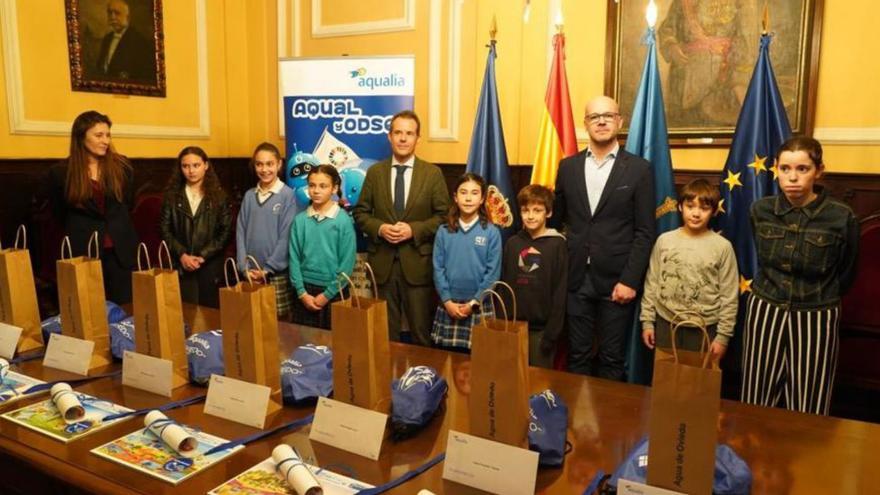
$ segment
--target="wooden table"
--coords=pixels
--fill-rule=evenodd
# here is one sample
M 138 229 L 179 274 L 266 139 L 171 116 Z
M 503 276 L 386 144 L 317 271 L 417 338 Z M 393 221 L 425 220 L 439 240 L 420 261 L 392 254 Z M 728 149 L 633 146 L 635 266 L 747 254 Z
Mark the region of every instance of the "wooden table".
M 448 379 L 450 388 L 443 413 L 416 437 L 399 443 L 387 441 L 377 462 L 307 440 L 308 429 L 273 436 L 253 444 L 177 486 L 172 485 L 101 458 L 88 451 L 143 426 L 142 417 L 130 419 L 66 445 L 5 420 L 0 421 L 0 454 L 17 458 L 34 469 L 88 492 L 103 493 L 188 494 L 204 493 L 268 457 L 277 443 L 290 442 L 321 466 L 376 485 L 395 478 L 445 450 L 448 429 L 467 431 L 470 363 L 466 355 L 396 343 L 392 345 L 394 377 L 412 365 L 430 365 Z M 855 494 L 880 493 L 880 425 L 789 412 L 722 401 L 718 440 L 729 444 L 749 463 L 754 475 L 753 494 Z M 646 436 L 651 389 L 541 369 L 530 369 L 531 392 L 552 388 L 570 407 L 569 440 L 575 445 L 561 469 L 540 469 L 537 481 L 539 494 L 580 494 L 598 470 L 612 471 L 641 437 Z M 74 388 L 133 408 L 152 407 L 168 402 L 166 398 L 122 386 L 119 378 L 103 378 Z M 168 412 L 173 419 L 225 438 L 235 438 L 258 430 L 203 414 L 203 403 Z M 389 494 L 414 494 L 421 488 L 448 494 L 483 493 L 442 479 L 442 463 Z M 330 332 L 282 323 L 280 351 L 286 358 L 298 344 L 309 343 L 329 344 Z M 190 307 L 184 311 L 195 332 L 216 327 L 219 319 L 216 311 Z M 73 376 L 43 367 L 38 361 L 21 364 L 20 372 L 46 381 Z M 287 407 L 267 421 L 267 429 L 309 414 L 312 409 Z M 205 388 L 188 386 L 175 390 L 174 399 L 207 393 Z M 46 398 L 45 394 L 0 407 L 2 413 Z M 21 485 L 20 493 L 35 493 Z

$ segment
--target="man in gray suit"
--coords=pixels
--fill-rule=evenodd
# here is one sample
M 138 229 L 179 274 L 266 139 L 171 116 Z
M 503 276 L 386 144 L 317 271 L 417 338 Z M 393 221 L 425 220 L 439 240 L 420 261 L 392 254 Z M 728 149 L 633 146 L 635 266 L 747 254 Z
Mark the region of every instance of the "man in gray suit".
M 445 218 L 449 205 L 449 194 L 441 170 L 437 166 L 417 158 L 415 152 L 420 132 L 420 120 L 413 111 L 401 111 L 393 117 L 388 137 L 392 150 L 392 157 L 373 166 L 368 170 L 358 204 L 354 207 L 353 214 L 358 226 L 368 237 L 368 260 L 376 275 L 380 296 L 387 301 L 390 337 L 394 340 L 400 340 L 401 316 L 405 313 L 414 343 L 426 346 L 430 345 L 434 290 L 432 256 L 434 237 L 438 228 Z

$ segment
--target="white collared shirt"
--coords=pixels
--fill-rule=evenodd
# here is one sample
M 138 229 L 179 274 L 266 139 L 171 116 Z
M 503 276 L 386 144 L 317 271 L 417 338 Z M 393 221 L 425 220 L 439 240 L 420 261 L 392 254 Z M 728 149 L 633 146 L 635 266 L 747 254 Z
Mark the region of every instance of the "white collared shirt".
M 592 215 L 598 205 L 614 164 L 614 162 L 619 152 L 619 144 L 616 144 L 612 151 L 607 154 L 600 163 L 597 161 L 591 149 L 588 148 L 585 161 L 585 180 L 589 206 Z
M 391 161 L 392 165 L 391 169 L 390 180 L 392 204 L 394 203 L 395 195 L 395 185 L 397 170 L 394 166 L 397 165 L 403 165 L 406 167 L 403 172 L 404 174 L 404 206 L 408 198 L 411 184 L 414 166 L 415 156 L 412 154 L 406 162 L 398 163 L 393 156 Z
M 279 193 L 282 189 L 284 185 L 281 180 L 276 178 L 276 179 L 272 186 L 268 190 L 264 190 L 259 183 L 256 187 L 256 193 L 257 199 L 260 204 L 264 203 L 274 194 Z
M 192 188 L 188 185 L 185 188 L 185 194 L 187 198 L 188 202 L 190 206 L 192 215 L 195 215 L 201 202 L 203 198 L 202 191 Z
M 103 62 L 103 69 L 106 74 L 110 63 L 121 39 L 127 30 L 127 28 L 120 33 L 114 32 L 108 50 L 106 58 Z
M 307 217 L 314 218 L 319 222 L 327 218 L 336 218 L 340 210 L 340 206 L 336 203 L 332 203 L 325 212 L 321 212 L 317 211 L 314 207 L 310 205 L 307 209 L 306 212 Z
M 466 223 L 461 220 L 461 218 L 459 218 L 459 225 L 463 232 L 468 232 L 480 219 L 479 215 L 478 215 L 471 221 Z

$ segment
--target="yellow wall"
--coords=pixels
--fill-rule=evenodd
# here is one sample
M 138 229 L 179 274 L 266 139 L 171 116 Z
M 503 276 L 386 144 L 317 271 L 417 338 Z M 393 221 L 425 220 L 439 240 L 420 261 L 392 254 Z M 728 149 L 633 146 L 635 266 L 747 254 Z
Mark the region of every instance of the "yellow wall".
M 433 140 L 424 132 L 419 155 L 435 162 L 465 162 L 486 56 L 485 46 L 492 17 L 497 16 L 499 57 L 496 64 L 502 115 L 510 162 L 525 164 L 531 163 L 547 80 L 551 8 L 561 4 L 565 20 L 567 68 L 575 120 L 580 122 L 584 101 L 603 91 L 607 0 L 533 0 L 529 23 L 523 22 L 522 2 L 511 0 L 410 0 L 415 7 L 415 29 L 391 32 L 325 37 L 312 36 L 312 5 L 321 3 L 320 24 L 327 26 L 402 18 L 408 0 L 204 0 L 207 16 L 210 135 L 206 139 L 116 138 L 117 149 L 133 157 L 172 157 L 185 144 L 199 144 L 214 156 L 247 156 L 258 141 L 269 140 L 281 145 L 278 124 L 277 56 L 416 54 L 416 110 L 422 117 L 425 132 L 431 124 L 449 128 L 452 116 L 445 109 L 452 90 L 445 82 L 451 68 L 448 60 L 454 7 L 459 6 L 461 55 L 457 66 L 460 95 L 457 140 Z M 195 126 L 198 121 L 195 15 L 197 0 L 163 1 L 164 9 L 168 97 L 164 99 L 70 92 L 63 3 L 55 0 L 1 0 L 16 3 L 24 103 L 27 119 L 70 122 L 83 109 L 94 108 L 109 114 L 118 123 L 158 126 Z M 880 36 L 872 21 L 880 12 L 880 6 L 872 0 L 825 1 L 815 126 L 825 132 L 848 127 L 865 136 L 869 144 L 839 144 L 828 138 L 825 142 L 829 170 L 839 172 L 876 172 L 880 161 L 880 61 L 875 54 Z M 64 157 L 69 142 L 66 136 L 10 134 L 6 70 L 0 71 L 0 157 Z M 724 148 L 673 149 L 673 165 L 679 169 L 720 169 L 727 155 Z M 440 57 L 429 57 L 430 27 L 440 26 Z M 440 88 L 440 105 L 435 113 L 428 112 L 429 83 Z M 440 81 L 428 81 L 429 65 L 440 67 Z M 284 38 L 278 51 L 278 10 L 280 5 Z M 439 2 L 439 18 L 431 13 L 434 3 Z

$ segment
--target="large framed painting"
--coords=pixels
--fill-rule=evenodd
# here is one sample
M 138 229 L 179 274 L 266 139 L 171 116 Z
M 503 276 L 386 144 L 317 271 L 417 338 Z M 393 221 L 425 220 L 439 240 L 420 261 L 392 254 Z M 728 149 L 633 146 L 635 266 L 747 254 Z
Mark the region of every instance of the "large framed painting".
M 757 57 L 764 17 L 764 5 L 767 4 L 768 31 L 773 37 L 770 47 L 771 61 L 793 132 L 797 134 L 811 134 L 813 125 L 823 0 L 664 0 L 655 0 L 658 10 L 656 29 L 659 67 L 671 145 L 722 145 L 730 142 L 741 106 Z M 647 0 L 608 0 L 605 85 L 607 94 L 615 96 L 626 116 L 631 112 L 645 58 L 645 46 L 641 43 L 647 27 L 646 16 Z
M 162 0 L 65 0 L 72 90 L 82 91 L 165 97 L 166 92 Z

